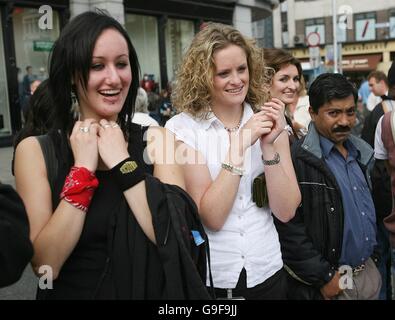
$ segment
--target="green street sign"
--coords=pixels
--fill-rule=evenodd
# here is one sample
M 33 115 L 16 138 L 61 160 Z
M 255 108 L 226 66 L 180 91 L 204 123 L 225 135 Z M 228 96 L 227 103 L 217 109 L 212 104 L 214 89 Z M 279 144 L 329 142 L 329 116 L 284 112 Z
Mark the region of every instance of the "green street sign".
M 51 51 L 52 47 L 54 43 L 53 41 L 33 41 L 33 50 L 36 51 L 47 51 L 47 52 Z

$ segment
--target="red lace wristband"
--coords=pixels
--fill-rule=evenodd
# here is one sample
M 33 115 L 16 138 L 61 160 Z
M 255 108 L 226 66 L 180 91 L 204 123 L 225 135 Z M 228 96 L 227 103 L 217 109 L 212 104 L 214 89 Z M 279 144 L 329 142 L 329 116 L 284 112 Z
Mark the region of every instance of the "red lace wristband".
M 98 181 L 95 175 L 87 169 L 83 167 L 72 167 L 69 174 L 66 178 L 60 197 L 75 207 L 82 210 L 82 211 L 87 212 L 95 190 L 98 186 Z

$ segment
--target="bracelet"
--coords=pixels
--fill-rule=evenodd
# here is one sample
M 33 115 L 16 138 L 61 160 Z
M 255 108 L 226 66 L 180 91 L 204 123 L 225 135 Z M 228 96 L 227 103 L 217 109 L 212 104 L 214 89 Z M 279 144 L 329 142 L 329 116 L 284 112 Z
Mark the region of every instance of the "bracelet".
M 95 190 L 98 187 L 99 183 L 94 173 L 83 167 L 77 167 L 73 166 L 70 171 L 70 172 L 66 178 L 62 191 L 59 198 L 66 201 L 75 207 L 85 212 L 87 212 Z
M 278 164 L 280 161 L 280 156 L 278 152 L 275 152 L 274 157 L 272 160 L 265 160 L 262 154 L 262 158 L 263 164 L 267 166 L 274 165 Z
M 145 179 L 145 173 L 141 167 L 130 157 L 129 157 L 119 163 L 109 171 L 115 179 L 118 185 L 122 192 L 123 192 L 134 186 L 140 182 Z
M 228 163 L 222 163 L 221 166 L 224 169 L 232 173 L 233 174 L 241 176 L 244 174 L 244 170 L 242 168 L 234 166 Z

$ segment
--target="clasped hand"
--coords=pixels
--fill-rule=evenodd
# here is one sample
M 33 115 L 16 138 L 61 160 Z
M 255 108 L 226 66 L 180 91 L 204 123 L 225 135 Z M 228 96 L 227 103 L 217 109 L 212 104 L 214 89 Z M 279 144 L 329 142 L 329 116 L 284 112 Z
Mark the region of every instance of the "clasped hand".
M 265 145 L 273 144 L 274 142 L 283 131 L 286 124 L 284 113 L 285 106 L 283 102 L 276 98 L 272 98 L 271 101 L 267 102 L 262 106 L 260 111 L 254 114 L 241 129 L 239 134 L 243 136 L 243 143 L 244 149 L 246 149 L 255 143 L 259 138 L 261 141 L 261 148 Z
M 70 142 L 75 161 L 75 166 L 80 166 L 85 167 L 89 170 L 95 172 L 98 165 L 99 156 L 106 166 L 110 169 L 129 156 L 125 139 L 122 130 L 115 122 L 102 119 L 99 123 L 92 119 L 87 119 L 83 121 L 77 121 L 74 126 L 70 138 Z

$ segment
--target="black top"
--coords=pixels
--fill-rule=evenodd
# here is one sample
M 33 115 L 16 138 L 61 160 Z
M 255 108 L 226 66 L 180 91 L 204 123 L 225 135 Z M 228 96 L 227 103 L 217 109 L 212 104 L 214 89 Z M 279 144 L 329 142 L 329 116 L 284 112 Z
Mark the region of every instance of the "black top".
M 102 171 L 98 170 L 95 175 L 99 181 L 99 185 L 95 192 L 88 211 L 86 217 L 80 238 L 76 246 L 71 254 L 64 264 L 58 277 L 54 282 L 54 288 L 50 290 L 38 290 L 38 299 L 91 299 L 97 297 L 96 291 L 105 268 L 108 254 L 108 245 L 111 219 L 120 209 L 120 204 L 123 194 L 119 189 L 109 171 Z M 58 159 L 58 175 L 55 181 L 55 197 L 53 197 L 53 208 L 57 207 L 59 203 L 59 195 L 71 166 L 71 161 L 72 154 L 66 139 L 61 134 L 51 133 L 50 136 L 53 140 L 55 148 L 55 153 Z M 133 156 L 139 165 L 144 167 L 147 173 L 153 173 L 153 166 L 145 164 L 142 157 L 145 145 L 142 140 L 138 141 L 134 141 L 141 137 L 148 127 L 143 128 L 137 125 L 132 127 L 133 129 L 128 146 L 129 154 Z M 105 293 L 103 298 L 108 298 Z
M 138 223 L 125 198 L 108 171 L 96 171 L 99 183 L 86 216 L 84 227 L 79 240 L 72 253 L 62 267 L 58 277 L 53 284 L 53 289 L 38 290 L 38 299 L 209 299 L 210 297 L 205 286 L 208 245 L 208 240 L 198 215 L 196 205 L 187 193 L 177 186 L 165 184 L 152 176 L 153 166 L 143 162 L 143 152 L 146 145 L 143 140 L 143 134 L 148 129 L 133 124 L 129 142 L 129 153 L 138 164 L 143 167 L 146 174 L 145 181 L 147 200 L 152 215 L 152 219 L 157 245 L 153 244 L 146 236 Z M 67 175 L 73 162 L 72 155 L 65 136 L 53 132 L 49 134 L 54 143 L 59 166 L 56 182 L 53 188 L 53 208 L 58 206 L 60 193 Z M 204 240 L 204 244 L 195 244 L 190 230 L 197 230 Z

